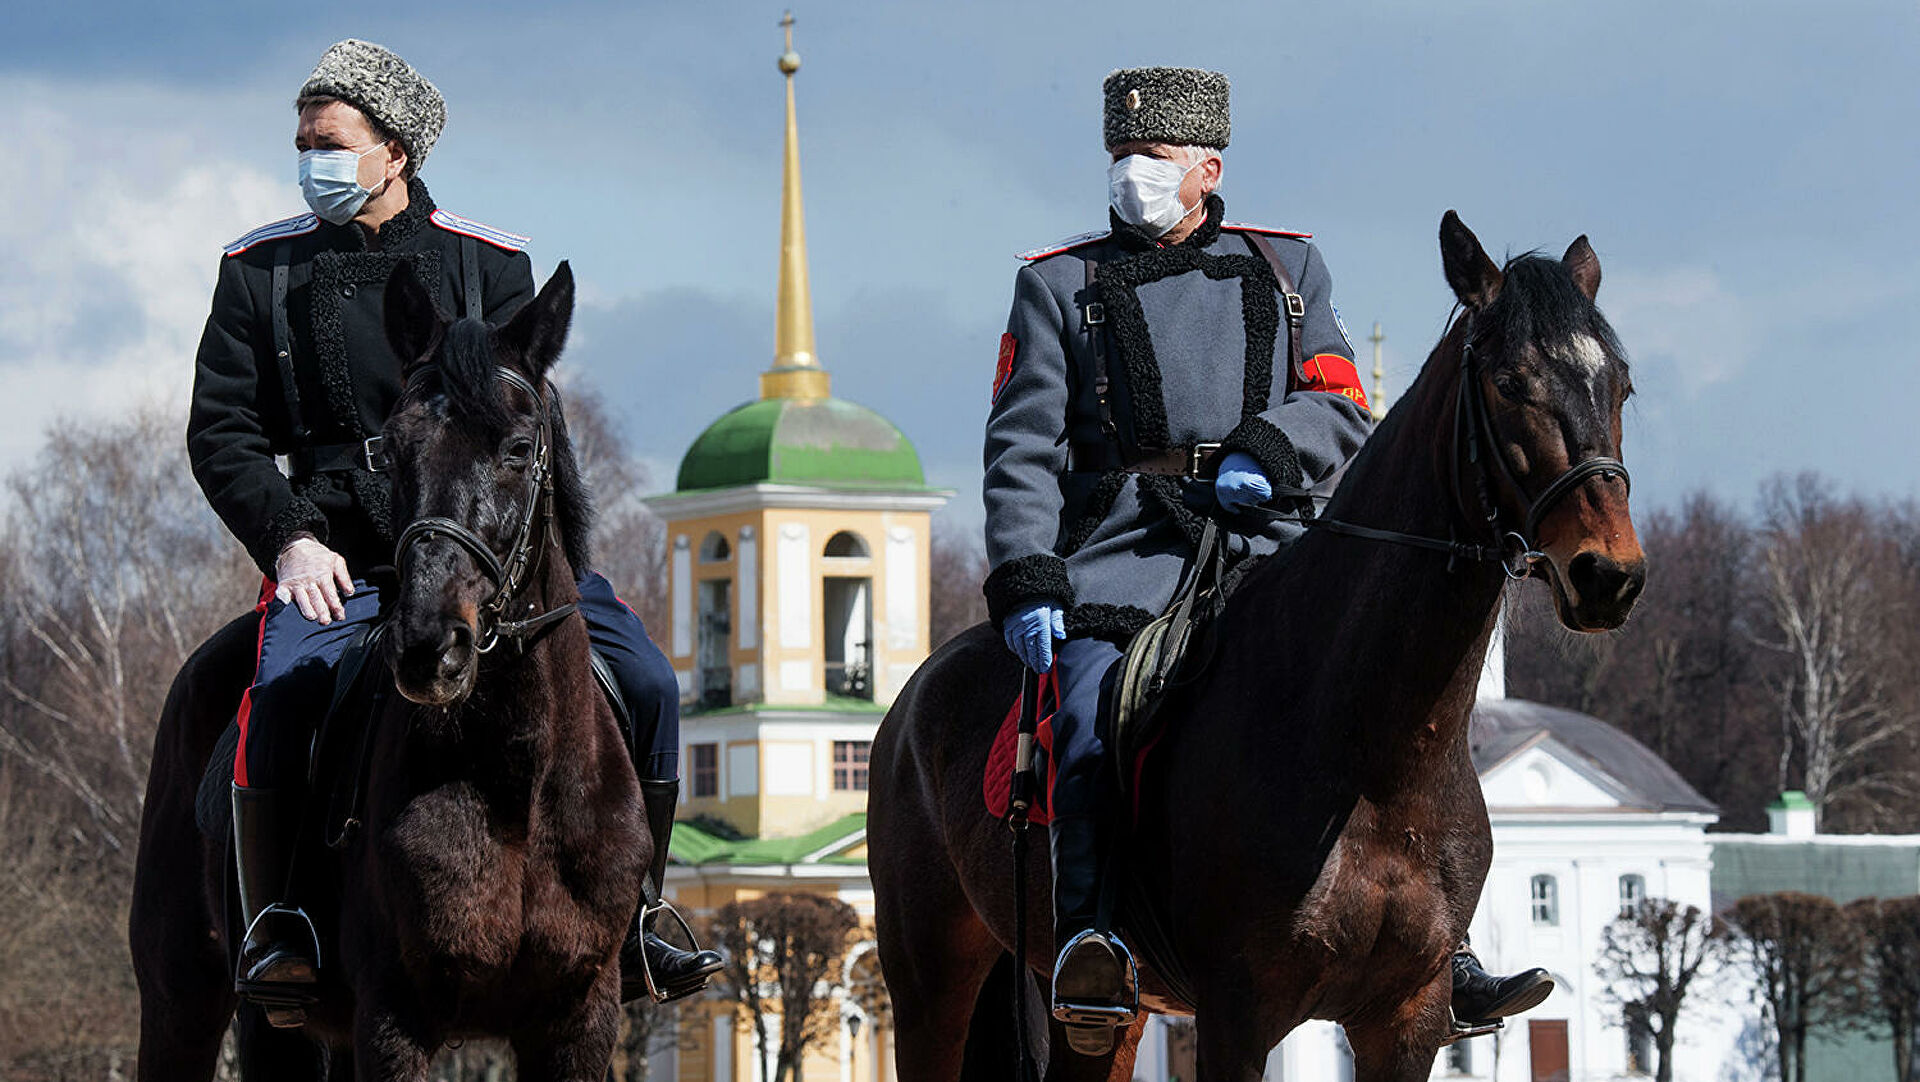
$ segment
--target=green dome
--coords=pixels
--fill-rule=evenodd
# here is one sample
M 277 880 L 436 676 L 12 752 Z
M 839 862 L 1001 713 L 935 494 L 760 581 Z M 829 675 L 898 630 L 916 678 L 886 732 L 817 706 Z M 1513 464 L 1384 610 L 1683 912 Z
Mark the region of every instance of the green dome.
M 918 452 L 898 428 L 874 411 L 841 399 L 772 398 L 749 402 L 720 417 L 696 439 L 680 464 L 676 488 L 682 492 L 767 482 L 837 488 L 922 489 L 926 487 Z

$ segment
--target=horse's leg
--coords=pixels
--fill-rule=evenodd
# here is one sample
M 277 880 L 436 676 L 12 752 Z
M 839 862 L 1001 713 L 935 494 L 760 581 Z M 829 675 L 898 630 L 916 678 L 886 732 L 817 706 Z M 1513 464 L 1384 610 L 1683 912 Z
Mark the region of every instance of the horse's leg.
M 241 1078 L 247 1082 L 276 1082 L 282 1078 L 293 1082 L 323 1082 L 328 1076 L 329 1057 L 326 1048 L 298 1029 L 277 1029 L 268 1025 L 261 1008 L 246 1002 L 237 1011 L 235 1037 Z
M 1150 1015 L 1142 1011 L 1130 1026 L 1116 1032 L 1114 1049 L 1105 1056 L 1087 1056 L 1075 1052 L 1068 1046 L 1065 1029 L 1058 1021 L 1049 1021 L 1050 1047 L 1045 1082 L 1131 1082 L 1139 1043 Z
M 430 1034 L 420 1025 L 403 1015 L 388 1003 L 405 1001 L 372 993 L 372 989 L 363 985 L 357 996 L 354 1026 L 354 1077 L 365 1082 L 426 1082 L 432 1056 L 441 1043 L 438 1035 Z
M 1434 1059 L 1450 1024 L 1451 970 L 1443 970 L 1442 974 L 1388 1014 L 1362 1017 L 1346 1022 L 1345 1027 L 1354 1056 L 1355 1082 L 1419 1082 L 1430 1076 Z
M 203 876 L 210 875 L 208 849 L 193 823 L 191 804 L 184 795 L 184 783 L 175 782 L 150 797 L 137 866 L 129 926 L 129 941 L 141 997 L 141 1024 L 136 1074 L 140 1082 L 205 1082 L 215 1076 L 221 1043 L 236 1006 L 226 955 L 220 943 Z
M 606 1076 L 618 1032 L 620 1016 L 618 966 L 608 966 L 581 1008 L 555 1020 L 552 1025 L 513 1035 L 511 1042 L 517 1059 L 516 1078 L 521 1082 L 601 1082 Z
M 919 889 L 911 900 L 891 891 L 879 894 L 883 906 L 878 921 L 888 931 L 879 937 L 880 956 L 895 1015 L 895 1058 L 898 1077 L 916 1082 L 953 1082 L 960 1079 L 968 1048 L 969 1022 L 977 1010 L 1011 1013 L 1011 999 L 997 1003 L 983 1002 L 979 992 L 1003 952 L 953 880 L 951 868 L 941 859 L 942 873 L 923 868 L 915 881 Z M 997 1068 L 991 1077 L 1007 1077 Z

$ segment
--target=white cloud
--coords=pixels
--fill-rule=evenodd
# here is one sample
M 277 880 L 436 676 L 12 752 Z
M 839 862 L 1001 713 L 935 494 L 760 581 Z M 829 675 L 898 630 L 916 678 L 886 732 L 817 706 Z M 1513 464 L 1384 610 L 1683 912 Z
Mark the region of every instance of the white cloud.
M 1609 274 L 1599 300 L 1637 367 L 1660 369 L 1690 396 L 1739 374 L 1755 357 L 1758 339 L 1752 306 L 1732 292 L 1717 273 L 1707 268 L 1686 266 L 1649 272 Z
M 18 466 L 37 448 L 46 425 L 59 417 L 89 418 L 117 415 L 146 400 L 184 411 L 195 351 L 217 268 L 219 245 L 252 227 L 301 209 L 293 185 L 221 156 L 232 104 L 152 86 L 81 87 L 45 78 L 0 78 L 0 91 L 14 106 L 0 115 L 0 141 L 21 164 L 11 179 L 8 213 L 0 217 L 0 249 L 11 254 L 0 268 L 0 400 L 7 403 L 11 422 L 0 434 L 0 472 Z

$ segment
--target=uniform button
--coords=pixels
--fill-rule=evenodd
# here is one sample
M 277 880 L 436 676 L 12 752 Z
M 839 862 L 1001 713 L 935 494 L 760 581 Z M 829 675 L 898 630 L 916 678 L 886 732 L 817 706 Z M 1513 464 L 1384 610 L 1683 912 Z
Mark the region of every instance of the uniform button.
M 355 286 L 349 284 L 341 287 L 341 295 L 345 298 L 352 298 L 355 293 Z

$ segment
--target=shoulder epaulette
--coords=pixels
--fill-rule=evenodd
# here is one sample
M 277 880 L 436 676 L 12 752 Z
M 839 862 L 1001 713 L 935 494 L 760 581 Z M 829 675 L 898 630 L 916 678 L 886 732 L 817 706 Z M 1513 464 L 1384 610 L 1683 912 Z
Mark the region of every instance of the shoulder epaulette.
M 1258 233 L 1263 234 L 1288 237 L 1303 240 L 1311 239 L 1313 234 L 1309 232 L 1304 232 L 1233 221 L 1225 221 L 1220 225 L 1223 230 Z
M 223 252 L 226 257 L 236 256 L 257 245 L 268 241 L 296 236 L 311 232 L 318 228 L 319 220 L 312 212 L 268 223 L 248 233 L 225 246 Z
M 1107 237 L 1111 235 L 1111 231 L 1105 229 L 1086 232 L 1070 237 L 1049 245 L 1019 253 L 1017 258 L 1026 262 L 1031 262 L 1064 252 Z
M 429 218 L 435 225 L 454 233 L 473 237 L 510 252 L 522 252 L 530 242 L 530 238 L 500 230 L 482 223 L 453 214 L 442 209 L 436 209 Z

